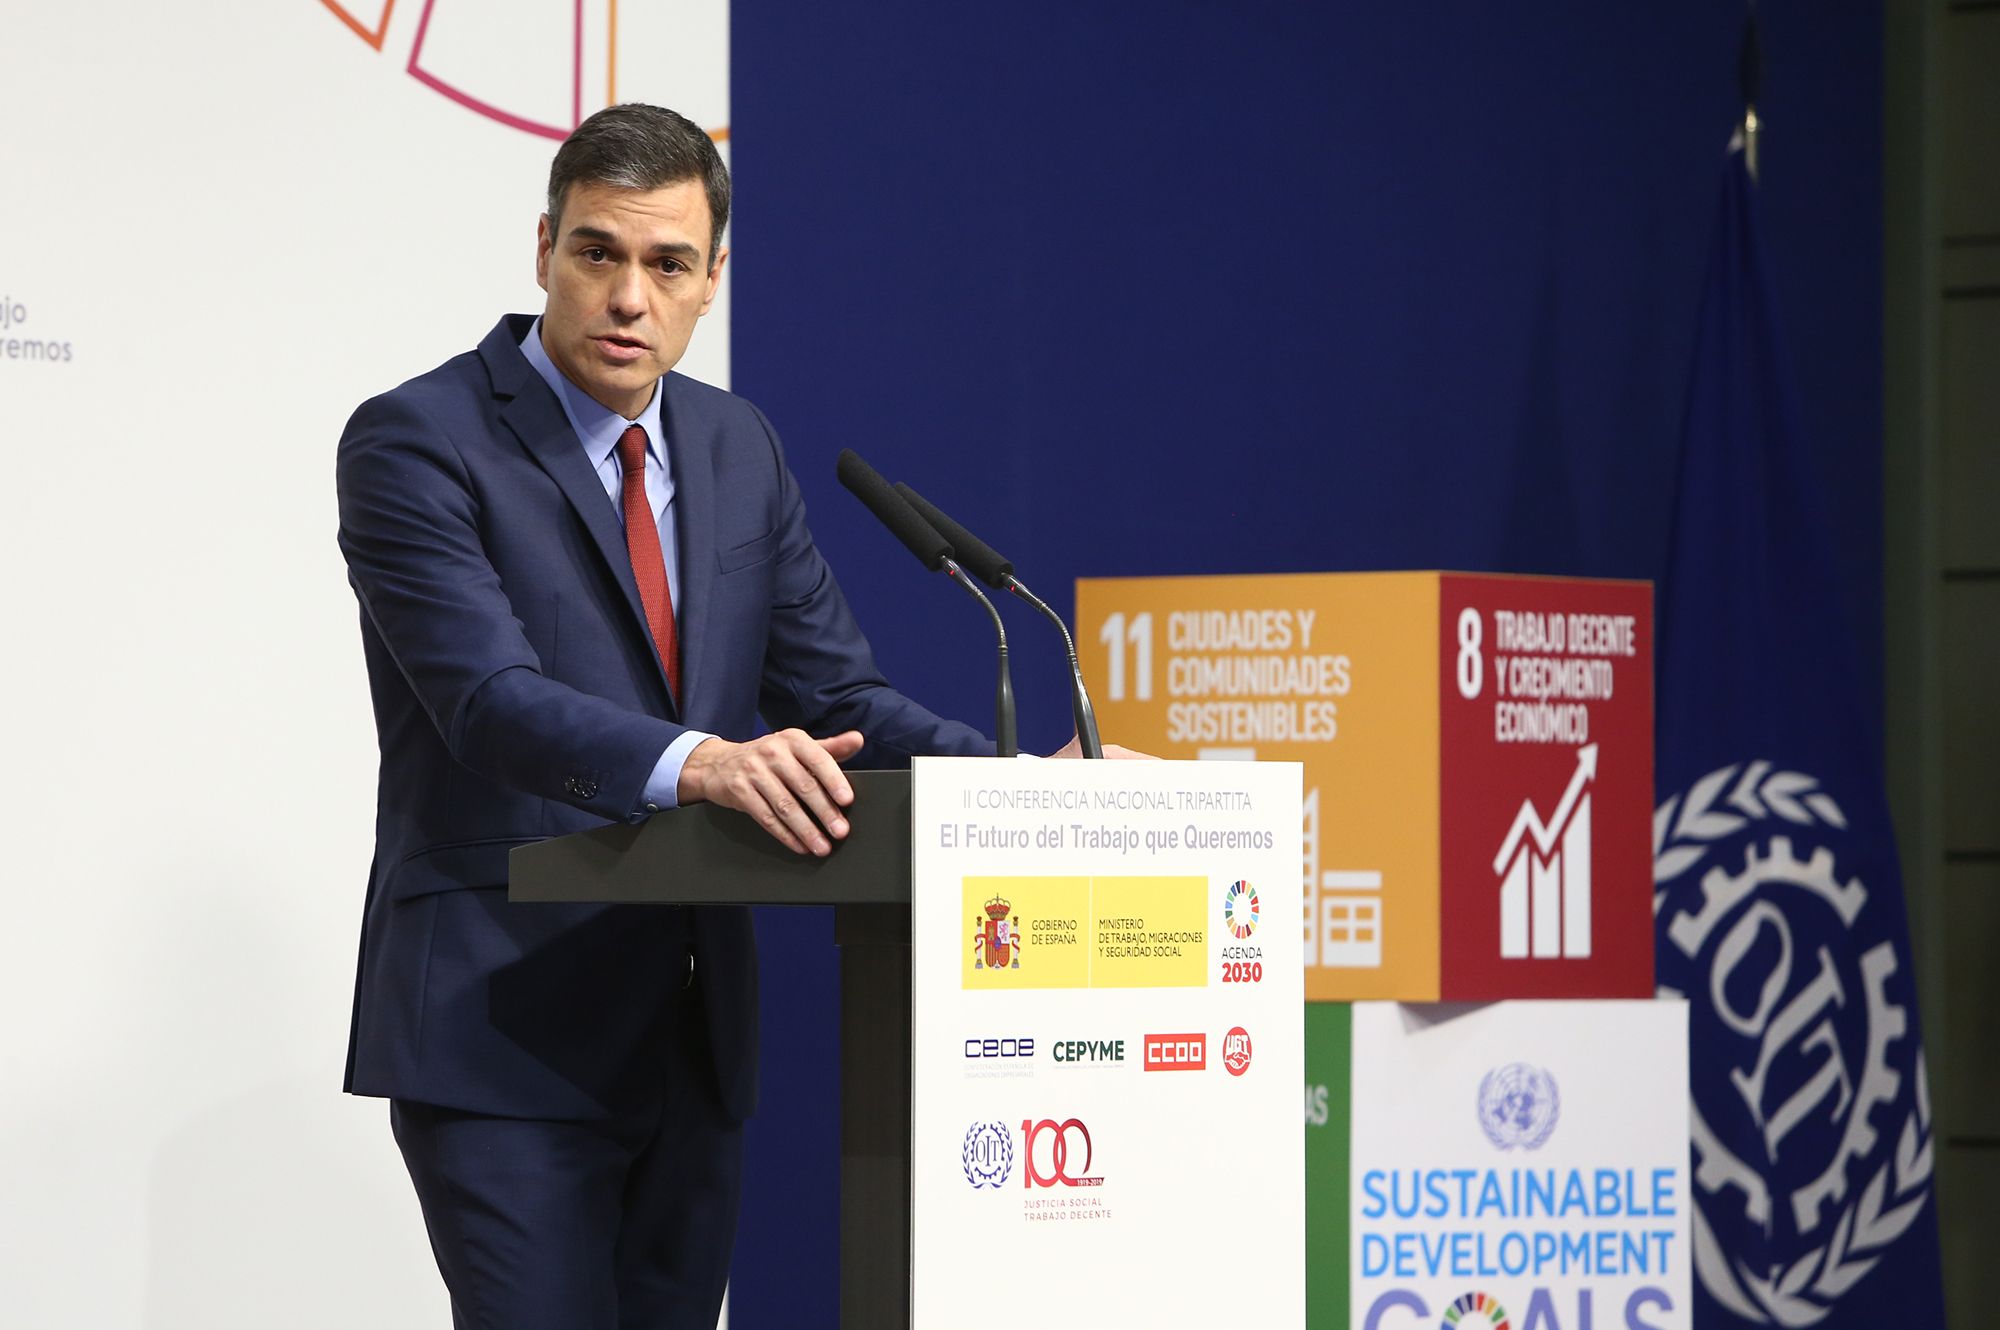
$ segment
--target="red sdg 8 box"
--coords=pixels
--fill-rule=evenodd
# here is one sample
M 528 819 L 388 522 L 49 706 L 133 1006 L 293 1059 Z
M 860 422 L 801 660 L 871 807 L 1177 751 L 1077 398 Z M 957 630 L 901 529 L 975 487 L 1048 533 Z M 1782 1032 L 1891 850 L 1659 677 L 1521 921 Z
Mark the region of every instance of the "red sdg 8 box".
M 1447 574 L 1440 578 L 1440 996 L 1448 1001 L 1525 997 L 1651 997 L 1654 988 L 1650 833 L 1653 761 L 1652 588 L 1642 583 Z

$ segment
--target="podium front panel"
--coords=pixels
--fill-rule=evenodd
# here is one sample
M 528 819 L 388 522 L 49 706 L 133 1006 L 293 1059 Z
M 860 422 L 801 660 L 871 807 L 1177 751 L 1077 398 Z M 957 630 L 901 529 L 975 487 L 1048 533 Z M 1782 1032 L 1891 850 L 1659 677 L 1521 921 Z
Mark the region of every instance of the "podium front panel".
M 1304 1161 L 1298 1097 L 1305 1070 L 1300 918 L 1300 768 L 1293 763 L 1089 762 L 917 759 L 912 794 L 912 1326 L 961 1329 L 1231 1324 L 1295 1330 L 1304 1326 Z

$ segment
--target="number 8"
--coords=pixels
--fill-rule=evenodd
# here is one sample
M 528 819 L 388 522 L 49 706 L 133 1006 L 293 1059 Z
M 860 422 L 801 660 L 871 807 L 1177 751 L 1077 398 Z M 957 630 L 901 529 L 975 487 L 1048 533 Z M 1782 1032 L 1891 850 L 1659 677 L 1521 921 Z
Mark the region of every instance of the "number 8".
M 1457 661 L 1457 679 L 1459 691 L 1464 698 L 1471 699 L 1479 695 L 1483 681 L 1483 659 L 1479 652 L 1483 636 L 1482 621 L 1476 608 L 1467 607 L 1461 611 L 1458 621 L 1458 641 L 1460 649 Z

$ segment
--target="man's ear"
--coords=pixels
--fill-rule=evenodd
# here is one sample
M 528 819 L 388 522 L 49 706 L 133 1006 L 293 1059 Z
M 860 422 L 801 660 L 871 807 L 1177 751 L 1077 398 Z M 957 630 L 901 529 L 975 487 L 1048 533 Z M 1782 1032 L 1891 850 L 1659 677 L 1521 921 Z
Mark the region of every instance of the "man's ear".
M 706 292 L 699 314 L 704 315 L 710 310 L 718 291 L 724 265 L 731 251 L 725 248 L 719 251 L 706 276 Z
M 536 275 L 537 285 L 546 292 L 548 288 L 548 269 L 554 241 L 554 234 L 551 220 L 546 213 L 539 218 L 537 226 Z

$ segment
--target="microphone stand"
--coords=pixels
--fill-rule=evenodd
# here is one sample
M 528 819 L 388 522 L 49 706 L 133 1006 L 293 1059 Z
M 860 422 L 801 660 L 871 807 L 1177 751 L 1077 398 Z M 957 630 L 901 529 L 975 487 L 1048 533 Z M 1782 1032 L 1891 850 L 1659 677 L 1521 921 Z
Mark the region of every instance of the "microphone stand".
M 1085 759 L 1101 759 L 1103 755 L 1099 731 L 1085 684 L 1073 638 L 1062 617 L 1010 573 L 1005 579 L 1007 590 L 1026 602 L 1056 625 L 1064 640 L 1072 676 L 1072 703 L 1073 717 L 1082 755 Z
M 997 636 L 998 672 L 995 701 L 996 755 L 1003 758 L 1018 757 L 1017 721 L 1015 702 L 1010 672 L 1007 638 L 1003 622 L 995 606 L 953 558 L 947 556 L 943 562 L 943 569 L 951 580 L 978 601 L 992 619 Z
M 852 449 L 844 449 L 837 460 L 836 476 L 928 570 L 941 570 L 978 600 L 993 621 L 998 641 L 998 671 L 995 706 L 997 756 L 1018 757 L 1017 723 L 1005 628 L 998 611 L 955 560 L 953 546 L 915 507 Z
M 1070 631 L 1060 615 L 1015 578 L 1012 564 L 906 484 L 898 483 L 893 488 L 914 513 L 950 545 L 952 554 L 962 560 L 977 577 L 993 588 L 1007 590 L 1026 602 L 1056 625 L 1064 640 L 1071 674 L 1071 695 L 1073 718 L 1082 756 L 1087 759 L 1101 759 L 1103 755 L 1099 731 Z

